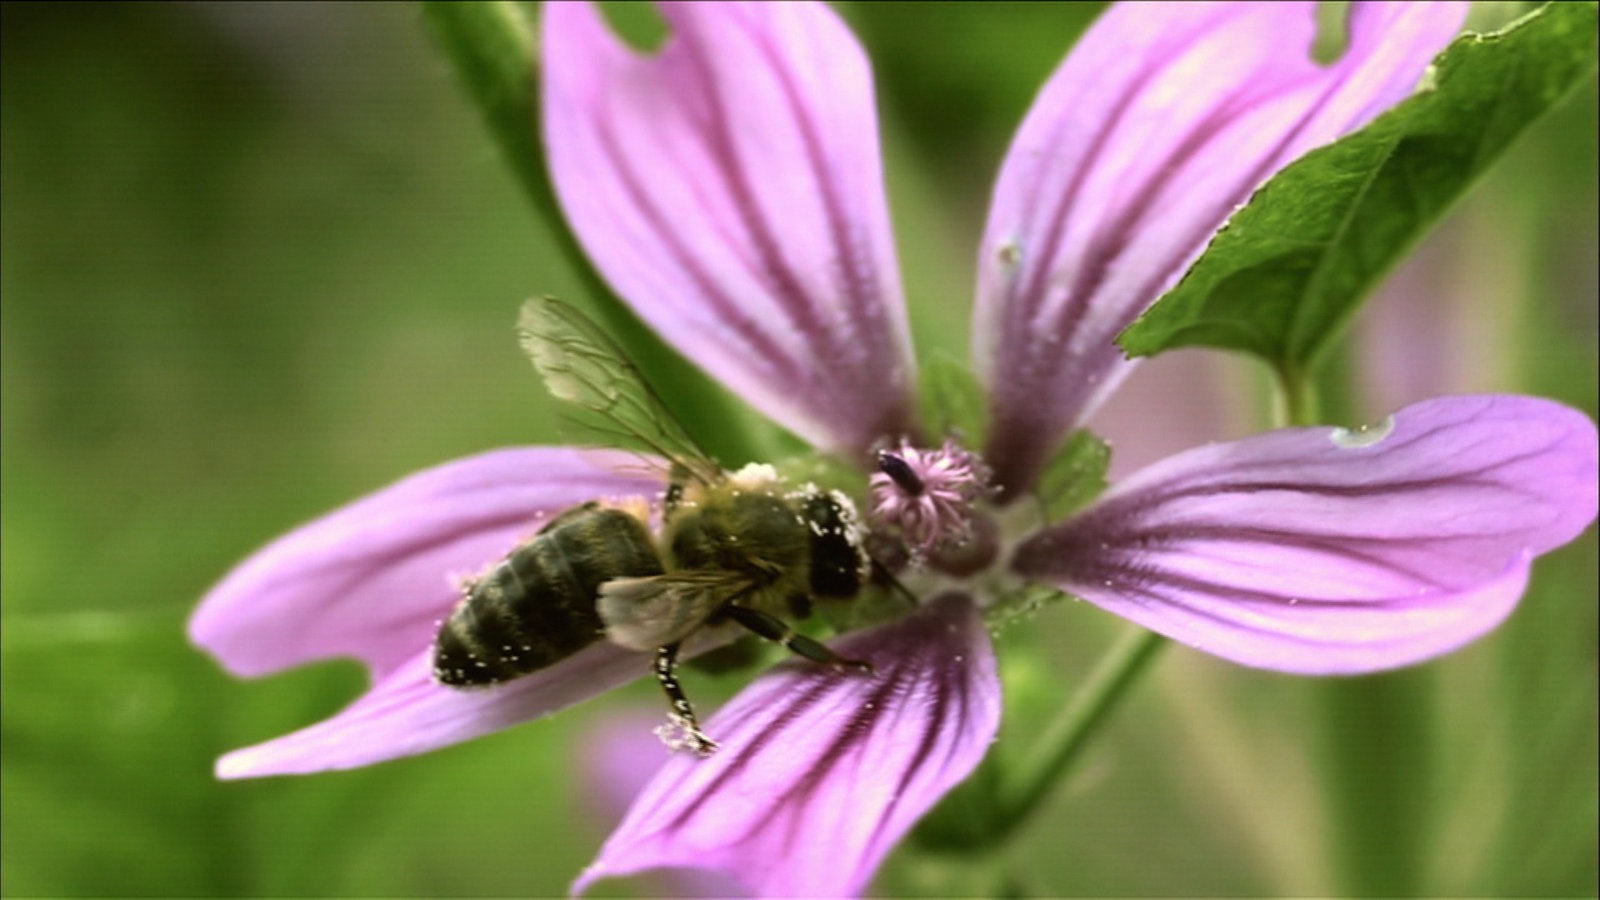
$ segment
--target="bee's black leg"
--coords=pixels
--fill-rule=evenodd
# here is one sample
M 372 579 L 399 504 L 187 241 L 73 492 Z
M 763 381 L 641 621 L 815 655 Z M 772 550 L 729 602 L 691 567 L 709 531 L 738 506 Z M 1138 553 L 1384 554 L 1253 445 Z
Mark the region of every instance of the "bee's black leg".
M 868 662 L 840 657 L 820 642 L 795 632 L 781 620 L 767 613 L 729 603 L 720 608 L 721 613 L 759 636 L 780 644 L 798 655 L 810 660 L 835 666 L 856 668 L 871 673 L 872 667 Z
M 718 749 L 718 745 L 701 731 L 693 708 L 676 677 L 675 672 L 680 643 L 674 643 L 657 649 L 654 665 L 654 671 L 658 682 L 669 699 L 673 723 L 682 733 L 668 738 L 669 746 L 685 746 L 701 758 L 708 757 Z
M 901 583 L 891 569 L 876 557 L 869 554 L 870 566 L 869 578 L 873 583 L 886 586 L 894 593 L 903 598 L 911 609 L 916 609 L 919 605 L 916 595 Z

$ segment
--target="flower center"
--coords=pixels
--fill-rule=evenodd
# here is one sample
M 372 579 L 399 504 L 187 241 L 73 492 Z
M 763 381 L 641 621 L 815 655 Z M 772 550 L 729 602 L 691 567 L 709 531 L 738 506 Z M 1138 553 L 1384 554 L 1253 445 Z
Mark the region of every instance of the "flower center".
M 937 449 L 917 448 L 904 441 L 878 453 L 878 470 L 869 481 L 869 517 L 876 537 L 892 544 L 890 555 L 899 556 L 912 566 L 928 568 L 963 578 L 991 565 L 998 551 L 998 530 L 982 508 L 993 494 L 989 469 L 979 457 L 948 439 Z

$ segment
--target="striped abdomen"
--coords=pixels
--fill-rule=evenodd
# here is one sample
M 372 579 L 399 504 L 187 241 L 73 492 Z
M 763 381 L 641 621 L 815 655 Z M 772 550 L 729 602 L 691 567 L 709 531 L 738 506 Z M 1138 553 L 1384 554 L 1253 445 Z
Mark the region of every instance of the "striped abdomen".
M 643 522 L 625 511 L 589 503 L 563 513 L 482 576 L 467 585 L 465 595 L 439 630 L 434 656 L 434 677 L 443 684 L 466 687 L 499 683 L 542 669 L 602 639 L 606 629 L 596 609 L 599 584 L 617 578 L 662 575 L 662 564 Z

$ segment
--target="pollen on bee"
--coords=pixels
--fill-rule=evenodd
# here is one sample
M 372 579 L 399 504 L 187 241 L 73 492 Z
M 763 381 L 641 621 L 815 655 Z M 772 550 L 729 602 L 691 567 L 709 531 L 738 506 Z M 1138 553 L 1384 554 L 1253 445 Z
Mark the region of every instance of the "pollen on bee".
M 701 758 L 707 758 L 719 749 L 719 745 L 699 731 L 691 721 L 675 713 L 669 715 L 669 721 L 655 728 L 654 733 L 671 752 L 687 751 Z
M 780 481 L 776 468 L 769 464 L 759 463 L 749 463 L 744 466 L 729 476 L 729 482 L 734 485 L 748 489 L 761 488 Z
M 650 503 L 646 498 L 639 496 L 629 496 L 609 501 L 607 505 L 626 513 L 639 521 L 648 523 L 652 512 Z

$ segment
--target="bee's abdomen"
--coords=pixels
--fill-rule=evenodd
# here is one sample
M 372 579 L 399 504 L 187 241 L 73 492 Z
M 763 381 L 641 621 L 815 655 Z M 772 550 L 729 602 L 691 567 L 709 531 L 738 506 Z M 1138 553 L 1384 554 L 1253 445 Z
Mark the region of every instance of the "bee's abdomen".
M 644 524 L 627 512 L 590 504 L 568 512 L 468 586 L 466 594 L 440 628 L 434 654 L 434 678 L 450 686 L 473 686 L 499 683 L 542 669 L 603 638 L 605 627 L 595 607 L 599 585 L 614 578 L 654 576 L 664 571 Z

